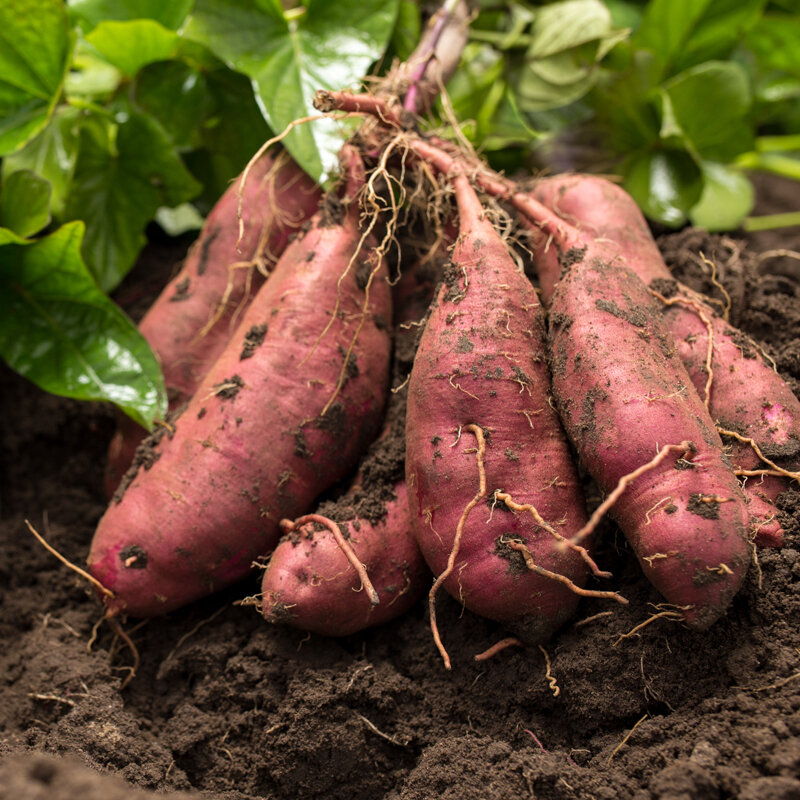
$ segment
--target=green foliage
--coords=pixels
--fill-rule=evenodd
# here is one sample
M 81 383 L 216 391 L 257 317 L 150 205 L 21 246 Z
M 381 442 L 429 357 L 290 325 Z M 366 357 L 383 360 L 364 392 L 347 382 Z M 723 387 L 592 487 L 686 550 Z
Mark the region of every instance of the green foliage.
M 32 236 L 44 228 L 50 221 L 50 199 L 51 187 L 48 181 L 30 170 L 19 170 L 11 175 L 2 188 L 2 195 L 0 195 L 0 225 L 21 237 Z
M 159 366 L 134 327 L 107 297 L 131 268 L 145 242 L 145 227 L 155 219 L 172 233 L 197 227 L 213 204 L 264 141 L 295 118 L 312 114 L 311 97 L 318 88 L 356 87 L 391 39 L 395 53 L 408 55 L 420 30 L 420 12 L 412 0 L 403 0 L 399 26 L 395 27 L 401 0 L 313 0 L 289 12 L 275 0 L 70 0 L 8 0 L 0 5 L 0 268 L 0 354 L 11 366 L 50 391 L 76 397 L 110 400 L 148 427 L 165 409 Z M 300 163 L 316 177 L 332 167 L 343 138 L 334 125 L 300 126 L 286 143 Z
M 61 0 L 10 0 L 0 4 L 0 156 L 10 153 L 22 146 L 45 126 L 53 111 L 68 67 L 73 38 L 68 23 L 66 10 Z
M 198 0 L 184 32 L 187 37 L 203 43 L 220 56 L 233 68 L 252 78 L 270 125 L 279 132 L 293 121 L 316 113 L 311 102 L 317 90 L 357 88 L 368 69 L 387 45 L 397 16 L 399 0 L 360 0 L 357 7 L 353 3 L 310 0 L 293 15 L 287 15 L 278 0 Z M 318 181 L 337 168 L 336 156 L 343 137 L 335 122 L 325 120 L 313 125 L 299 125 L 283 141 L 295 160 Z
M 175 56 L 180 40 L 177 34 L 165 28 L 154 20 L 145 19 L 122 21 L 105 21 L 98 24 L 85 38 L 86 43 L 104 59 L 127 77 L 132 77 L 144 66 L 151 63 L 167 60 Z
M 157 364 L 146 342 L 132 323 L 98 288 L 81 257 L 80 250 L 83 227 L 82 222 L 73 222 L 38 240 L 24 239 L 0 228 L 0 356 L 14 369 L 47 391 L 84 400 L 111 400 L 141 424 L 149 427 L 153 419 L 165 416 L 166 394 Z
M 787 154 L 760 154 L 758 134 L 765 131 L 792 135 L 800 132 L 800 18 L 780 4 L 759 0 L 566 0 L 537 3 L 509 0 L 486 5 L 473 24 L 472 38 L 459 75 L 450 85 L 454 107 L 469 120 L 463 130 L 495 165 L 510 169 L 540 167 L 617 173 L 645 212 L 653 219 L 675 227 L 690 221 L 714 230 L 735 228 L 752 208 L 753 193 L 742 167 L 773 169 L 788 175 L 797 175 L 800 165 Z M 797 150 L 796 140 L 786 137 L 786 146 Z

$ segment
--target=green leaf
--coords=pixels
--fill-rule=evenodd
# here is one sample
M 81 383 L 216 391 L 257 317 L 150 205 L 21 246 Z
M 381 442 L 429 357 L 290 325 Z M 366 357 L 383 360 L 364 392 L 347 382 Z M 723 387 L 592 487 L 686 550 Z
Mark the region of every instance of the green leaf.
M 133 264 L 144 242 L 143 230 L 161 205 L 176 206 L 192 198 L 201 188 L 184 166 L 165 133 L 154 120 L 135 112 L 115 124 L 98 117 L 93 118 L 82 127 L 80 150 L 65 210 L 66 219 L 84 219 L 87 225 L 82 254 L 102 289 L 107 292 L 117 285 Z
M 643 4 L 634 0 L 605 0 L 605 4 L 609 10 L 614 25 L 621 28 L 629 28 L 633 30 L 637 29 L 641 21 L 643 10 Z
M 399 0 L 397 19 L 391 38 L 390 46 L 394 56 L 402 61 L 406 60 L 412 53 L 419 42 L 422 30 L 419 7 L 417 3 L 412 0 Z
M 162 207 L 156 213 L 155 220 L 169 236 L 177 237 L 190 231 L 199 231 L 204 223 L 204 219 L 193 204 L 186 203 L 174 208 Z
M 644 49 L 633 52 L 630 66 L 623 72 L 614 74 L 597 86 L 588 99 L 597 114 L 599 128 L 610 152 L 625 156 L 637 151 L 652 147 L 658 140 L 662 120 L 659 111 L 650 99 L 655 87 L 653 81 L 653 55 Z
M 87 51 L 87 44 L 81 40 L 78 44 L 69 72 L 65 80 L 64 91 L 68 98 L 83 97 L 88 98 L 109 97 L 118 89 L 123 77 L 119 70 L 103 58 Z
M 492 47 L 478 43 L 469 43 L 465 48 L 460 65 L 448 84 L 448 93 L 457 119 L 461 122 L 478 119 L 487 109 L 487 97 L 492 87 L 502 80 L 503 62 L 501 55 Z
M 30 240 L 20 236 L 14 232 L 4 227 L 0 227 L 0 246 L 7 244 L 15 244 L 26 245 L 30 243 Z
M 605 54 L 628 35 L 628 30 L 614 30 L 609 11 L 600 0 L 563 0 L 536 9 L 532 25 L 529 44 L 523 64 L 512 70 L 511 79 L 522 111 L 531 112 L 568 105 L 585 95 L 593 86 L 597 78 L 597 64 Z
M 65 8 L 61 0 L 4 0 L 0 5 L 0 156 L 14 152 L 37 134 L 47 123 L 60 93 L 72 49 L 72 40 Z
M 701 171 L 688 154 L 679 150 L 666 150 L 635 157 L 628 166 L 624 187 L 634 198 L 648 217 L 669 226 L 676 227 L 682 225 L 686 220 L 689 212 L 699 201 L 703 186 Z
M 760 20 L 748 33 L 745 42 L 755 55 L 761 68 L 785 72 L 796 77 L 800 77 L 800 19 L 795 15 L 769 15 Z
M 647 5 L 639 28 L 632 42 L 634 46 L 647 49 L 655 54 L 661 78 L 667 77 L 704 61 L 727 57 L 733 47 L 758 20 L 765 4 L 765 0 L 652 0 Z
M 539 138 L 538 132 L 531 128 L 521 114 L 512 90 L 503 83 L 500 83 L 501 99 L 491 120 L 491 124 L 487 123 L 482 127 L 486 137 L 483 143 L 484 149 L 488 152 L 501 151 L 510 147 L 526 145 Z
M 369 67 L 383 52 L 394 26 L 399 0 L 310 0 L 300 17 L 287 20 L 278 0 L 199 0 L 183 33 L 189 38 L 202 42 L 231 66 L 253 79 L 268 122 L 275 131 L 281 131 L 293 120 L 315 114 L 312 102 L 316 90 L 357 88 Z M 342 144 L 338 126 L 328 121 L 297 125 L 283 142 L 302 167 L 316 180 L 336 169 L 336 155 Z
M 180 38 L 174 33 L 153 20 L 140 19 L 127 21 L 105 21 L 98 24 L 86 38 L 87 42 L 101 54 L 108 62 L 116 67 L 126 76 L 132 77 L 146 64 L 165 60 L 174 56 Z
M 595 77 L 591 71 L 583 67 L 575 66 L 569 53 L 550 57 L 546 65 L 530 65 L 520 75 L 514 85 L 521 107 L 527 112 L 534 112 L 570 104 L 586 94 L 593 86 Z
M 751 103 L 748 80 L 743 68 L 733 62 L 708 62 L 685 71 L 663 85 L 662 92 L 662 107 L 663 119 L 661 137 L 679 137 L 685 147 L 697 157 L 727 162 L 752 145 L 752 135 L 744 120 Z
M 692 224 L 713 231 L 731 230 L 739 226 L 742 221 L 752 210 L 754 202 L 754 191 L 751 181 L 740 171 L 722 164 L 711 162 L 705 162 L 701 165 L 703 176 L 703 187 L 700 199 L 696 205 L 691 208 L 689 214 Z
M 46 238 L 24 244 L 0 241 L 0 355 L 15 370 L 48 392 L 79 399 L 112 401 L 142 425 L 149 427 L 166 413 L 166 394 L 159 366 L 148 345 L 131 321 L 97 287 L 81 258 L 82 223 L 76 222 L 64 226 Z
M 205 71 L 179 60 L 170 60 L 150 64 L 142 68 L 136 76 L 131 87 L 131 100 L 134 106 L 157 120 L 169 136 L 174 145 L 180 148 L 194 146 L 199 138 L 199 129 L 208 115 L 213 112 L 214 101 L 210 94 Z M 252 90 L 248 84 L 247 89 L 252 97 Z
M 14 172 L 25 169 L 29 169 L 47 181 L 51 187 L 50 207 L 54 216 L 58 217 L 62 215 L 67 191 L 74 167 L 78 149 L 78 135 L 76 121 L 79 115 L 79 110 L 66 106 L 59 106 L 51 119 L 44 129 L 22 149 L 3 159 L 3 173 L 6 177 Z
M 169 29 L 174 30 L 180 27 L 193 5 L 193 0 L 68 0 L 71 15 L 78 21 L 87 33 L 102 22 L 110 20 L 124 21 L 138 19 L 152 19 Z
M 572 49 L 586 43 L 598 40 L 607 34 L 612 28 L 610 13 L 604 4 L 598 0 L 563 0 L 536 9 L 531 35 L 531 42 L 528 49 L 528 57 L 532 59 L 540 59 Z
M 4 181 L 0 198 L 0 225 L 15 232 L 22 237 L 29 237 L 43 229 L 50 221 L 49 207 L 51 188 L 50 183 L 30 170 L 20 170 L 9 175 Z

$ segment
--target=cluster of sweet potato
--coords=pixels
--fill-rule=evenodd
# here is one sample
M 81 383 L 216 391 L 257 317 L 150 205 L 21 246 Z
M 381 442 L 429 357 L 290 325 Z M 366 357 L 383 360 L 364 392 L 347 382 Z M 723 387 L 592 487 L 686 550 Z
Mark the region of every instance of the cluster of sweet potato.
M 436 626 L 435 599 L 441 587 L 475 613 L 500 622 L 524 642 L 542 642 L 572 615 L 583 594 L 625 602 L 614 590 L 586 589 L 591 575 L 607 578 L 592 559 L 592 532 L 607 510 L 627 537 L 644 571 L 678 618 L 701 630 L 722 615 L 745 577 L 755 544 L 779 546 L 782 534 L 774 501 L 800 467 L 800 403 L 762 354 L 700 297 L 673 280 L 636 205 L 619 187 L 602 179 L 576 175 L 549 177 L 522 188 L 493 173 L 474 156 L 417 132 L 413 117 L 378 98 L 326 93 L 320 107 L 375 116 L 371 126 L 343 148 L 341 185 L 324 197 L 285 155 L 260 157 L 244 185 L 233 186 L 210 217 L 190 256 L 140 326 L 164 367 L 177 412 L 131 454 L 143 434 L 125 423 L 112 444 L 109 488 L 133 460 L 94 536 L 89 571 L 107 588 L 110 613 L 160 615 L 248 576 L 255 560 L 266 561 L 258 603 L 266 618 L 330 635 L 345 635 L 400 614 L 428 590 L 433 633 L 446 663 L 450 663 Z M 408 330 L 421 330 L 407 383 L 388 391 L 403 359 L 392 342 L 408 345 Z M 578 466 L 590 475 L 607 500 L 588 518 Z M 508 239 L 509 228 L 527 242 L 539 280 L 535 288 Z M 419 206 L 435 209 L 437 236 L 419 244 Z M 428 307 L 431 271 L 411 268 L 447 256 Z M 414 259 L 396 243 L 417 237 Z M 237 248 L 239 196 L 246 235 Z

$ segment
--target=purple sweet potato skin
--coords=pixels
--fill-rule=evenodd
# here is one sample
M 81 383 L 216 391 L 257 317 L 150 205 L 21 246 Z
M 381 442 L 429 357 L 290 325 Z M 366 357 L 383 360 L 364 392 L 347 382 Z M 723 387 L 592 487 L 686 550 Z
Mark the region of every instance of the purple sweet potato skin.
M 642 281 L 626 267 L 589 254 L 564 269 L 551 297 L 549 355 L 555 397 L 565 427 L 587 469 L 606 494 L 615 488 L 620 478 L 650 461 L 663 446 L 691 442 L 695 450 L 682 462 L 677 452 L 631 483 L 610 511 L 628 538 L 645 574 L 670 604 L 686 608 L 684 616 L 688 624 L 702 630 L 723 614 L 745 577 L 750 558 L 746 506 L 735 475 L 723 459 L 722 443 L 678 356 L 662 314 Z
M 200 236 L 193 246 L 180 271 L 166 287 L 138 326 L 162 362 L 168 393 L 178 405 L 189 399 L 232 335 L 234 313 L 244 311 L 240 304 L 249 302 L 263 281 L 263 275 L 252 269 L 228 270 L 231 264 L 252 260 L 263 247 L 266 264 L 275 263 L 286 248 L 290 237 L 316 212 L 322 196 L 319 188 L 284 152 L 275 157 L 265 154 L 253 165 L 242 194 L 243 236 L 237 247 L 239 231 L 237 215 L 241 177 L 231 184 L 207 218 Z M 221 302 L 231 277 L 233 281 L 225 312 L 207 333 L 200 335 Z
M 143 618 L 165 613 L 248 575 L 253 559 L 272 550 L 279 537 L 278 521 L 305 513 L 318 493 L 347 474 L 379 429 L 388 388 L 391 310 L 390 295 L 383 266 L 371 286 L 370 303 L 339 393 L 324 417 L 321 411 L 331 399 L 362 314 L 365 298 L 362 267 L 373 268 L 374 250 L 363 251 L 341 285 L 338 312 L 333 316 L 339 278 L 343 275 L 360 238 L 357 207 L 353 203 L 343 223 L 327 225 L 319 214 L 307 234 L 290 245 L 242 319 L 225 351 L 215 363 L 176 424 L 174 432 L 156 447 L 151 468 L 139 470 L 117 504 L 113 502 L 98 525 L 89 556 L 90 572 L 116 594 L 109 608 Z M 263 340 L 245 357 L 254 330 L 263 331 Z
M 709 406 L 710 414 L 722 427 L 753 439 L 766 455 L 792 471 L 800 470 L 800 402 L 788 386 L 763 358 L 748 337 L 720 318 L 710 306 L 704 306 L 706 314 L 712 321 L 714 335 L 713 380 Z M 617 256 L 649 286 L 657 287 L 662 295 L 670 283 L 675 288 L 670 297 L 686 295 L 685 288 L 675 285 L 645 220 L 634 201 L 621 187 L 601 178 L 582 175 L 564 175 L 540 180 L 534 188 L 534 196 L 570 223 L 601 238 L 607 247 L 616 248 Z M 700 396 L 705 397 L 708 332 L 706 326 L 695 311 L 682 305 L 663 307 L 666 321 L 675 341 L 680 356 Z M 750 477 L 745 486 L 753 529 L 760 544 L 781 545 L 782 533 L 773 503 L 779 494 L 787 488 L 787 480 L 774 476 Z M 764 467 L 751 446 L 731 438 L 725 438 L 726 449 L 735 468 L 746 471 Z M 557 247 L 539 251 L 544 298 L 548 301 L 559 272 Z
M 531 514 L 511 512 L 499 502 L 493 507 L 490 496 L 498 489 L 509 493 L 518 504 L 533 503 L 543 518 L 565 536 L 573 535 L 585 522 L 585 506 L 564 433 L 551 403 L 549 375 L 545 361 L 545 319 L 536 292 L 516 266 L 468 186 L 456 178 L 461 228 L 446 283 L 439 292 L 420 342 L 410 379 L 407 414 L 406 477 L 413 530 L 425 558 L 435 576 L 444 572 L 462 512 L 479 490 L 475 435 L 463 428 L 472 424 L 484 430 L 487 495 L 468 515 L 454 571 L 443 587 L 472 611 L 501 622 L 528 642 L 543 641 L 572 615 L 579 597 L 562 584 L 527 570 L 521 555 L 503 543 L 510 537 L 525 542 L 538 565 L 582 585 L 586 578 L 585 564 L 575 552 L 560 550 L 554 538 L 536 525 Z
M 360 580 L 330 532 L 321 525 L 307 523 L 284 538 L 275 549 L 265 570 L 262 582 L 262 612 L 268 621 L 287 624 L 300 629 L 328 636 L 346 636 L 398 617 L 410 608 L 430 586 L 432 579 L 411 531 L 405 482 L 395 485 L 395 499 L 386 503 L 386 517 L 375 523 L 356 517 L 339 523 L 359 560 L 364 564 L 380 599 L 378 606 L 372 606 L 366 592 L 361 589 Z
M 321 190 L 284 152 L 276 156 L 265 154 L 253 165 L 242 194 L 243 237 L 237 248 L 239 231 L 237 213 L 241 177 L 232 183 L 213 208 L 181 268 L 155 301 L 138 326 L 161 363 L 171 410 L 178 408 L 189 399 L 232 335 L 236 323 L 265 279 L 256 268 L 228 269 L 233 264 L 247 262 L 259 255 L 263 256 L 265 264 L 273 264 L 285 249 L 290 236 L 315 213 L 321 198 Z M 107 496 L 111 496 L 131 463 L 137 447 L 147 432 L 124 416 L 109 447 L 106 486 Z M 205 331 L 219 309 L 226 291 L 229 295 L 219 318 Z
M 752 342 L 718 317 L 713 317 L 714 345 L 712 365 L 713 378 L 709 409 L 721 427 L 754 440 L 765 455 L 792 471 L 800 470 L 800 403 L 789 387 L 764 361 Z M 708 330 L 698 316 L 676 306 L 665 310 L 666 321 L 675 339 L 678 352 L 699 394 L 704 395 L 707 375 L 705 365 L 708 343 Z M 783 539 L 783 532 L 776 518 L 775 500 L 788 486 L 786 479 L 775 476 L 748 477 L 744 488 L 758 544 L 780 546 Z M 738 470 L 757 470 L 765 467 L 750 445 L 726 437 L 726 448 L 734 468 Z

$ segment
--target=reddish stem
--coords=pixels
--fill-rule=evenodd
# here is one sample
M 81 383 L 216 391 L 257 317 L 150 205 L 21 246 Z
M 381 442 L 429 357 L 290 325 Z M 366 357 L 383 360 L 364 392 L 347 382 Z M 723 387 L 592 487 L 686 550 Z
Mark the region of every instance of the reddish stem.
M 428 68 L 435 56 L 435 51 L 441 37 L 452 17 L 459 0 L 447 0 L 436 13 L 429 23 L 429 30 L 417 50 L 409 59 L 409 63 L 417 62 L 409 77 L 410 84 L 403 105 L 404 109 L 415 114 L 419 111 L 418 107 L 420 91 L 420 83 L 423 79 Z
M 409 137 L 408 147 L 444 175 L 469 174 L 481 189 L 491 196 L 507 200 L 527 219 L 566 248 L 573 242 L 580 243 L 585 238 L 575 226 L 571 225 L 530 195 L 516 190 L 515 184 L 482 165 L 471 162 L 462 156 L 454 156 L 435 144 L 420 138 Z M 342 92 L 318 92 L 314 106 L 323 111 L 340 111 L 371 114 L 385 122 L 402 127 L 401 117 L 393 107 L 389 106 L 383 98 Z
M 349 113 L 373 115 L 385 124 L 402 128 L 406 127 L 401 113 L 393 106 L 388 105 L 385 98 L 367 94 L 355 94 L 350 92 L 321 90 L 316 92 L 313 103 L 315 108 L 321 112 L 326 113 L 337 110 Z

